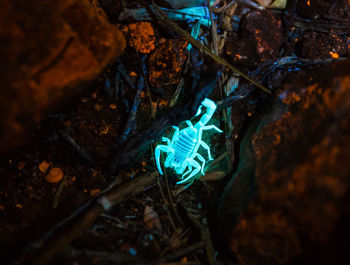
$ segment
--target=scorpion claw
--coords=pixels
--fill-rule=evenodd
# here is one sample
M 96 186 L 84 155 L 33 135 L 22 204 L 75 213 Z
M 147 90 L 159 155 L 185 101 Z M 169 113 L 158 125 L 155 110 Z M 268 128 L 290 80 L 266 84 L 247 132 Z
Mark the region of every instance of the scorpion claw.
M 201 113 L 201 111 L 202 105 L 200 105 L 196 114 L 195 117 L 200 115 Z

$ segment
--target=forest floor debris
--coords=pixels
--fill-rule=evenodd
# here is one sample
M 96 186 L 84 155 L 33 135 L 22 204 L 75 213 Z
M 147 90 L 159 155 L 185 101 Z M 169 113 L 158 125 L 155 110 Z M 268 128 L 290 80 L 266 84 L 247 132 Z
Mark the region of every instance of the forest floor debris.
M 121 11 L 150 7 L 151 1 L 134 1 L 100 0 L 101 4 L 111 20 L 124 32 L 128 44 L 123 55 L 103 72 L 95 82 L 67 104 L 66 110 L 58 109 L 35 131 L 35 145 L 16 153 L 1 163 L 0 215 L 1 253 L 5 261 L 13 261 L 20 256 L 34 264 L 46 264 L 52 257 L 51 264 L 75 262 L 88 265 L 121 262 L 132 264 L 234 264 L 237 260 L 217 252 L 223 242 L 217 239 L 216 210 L 224 187 L 238 163 L 236 155 L 247 124 L 256 116 L 259 103 L 264 102 L 291 72 L 309 70 L 349 57 L 349 21 L 344 14 L 334 22 L 328 15 L 337 16 L 337 6 L 315 15 L 315 10 L 300 17 L 299 7 L 291 4 L 285 9 L 269 9 L 250 1 L 215 1 L 206 19 L 210 19 L 210 28 L 201 26 L 195 39 L 190 33 L 196 21 L 170 19 L 164 16 L 162 22 L 153 17 L 149 21 L 118 20 Z M 190 186 L 175 186 L 176 175 L 169 170 L 163 178 L 156 173 L 153 152 L 156 143 L 162 136 L 171 134 L 170 127 L 193 117 L 202 99 L 209 95 L 219 105 L 212 123 L 225 130 L 225 136 L 206 135 L 215 160 L 207 164 L 207 173 Z M 197 2 L 203 11 L 208 5 L 205 1 L 168 1 L 171 7 L 194 7 Z M 317 41 L 317 36 L 324 36 L 322 43 Z M 332 31 L 329 25 L 336 25 Z

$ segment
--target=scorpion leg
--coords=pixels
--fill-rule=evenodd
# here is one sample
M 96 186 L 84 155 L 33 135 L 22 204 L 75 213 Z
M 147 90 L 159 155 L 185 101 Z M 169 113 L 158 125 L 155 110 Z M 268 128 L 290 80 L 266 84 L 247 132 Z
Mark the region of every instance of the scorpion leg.
M 188 166 L 189 166 L 188 159 L 187 159 L 185 160 L 184 161 L 181 166 L 181 168 L 176 171 L 178 174 L 184 174 L 183 173 Z M 182 175 L 181 179 L 183 179 L 183 175 Z
M 201 156 L 198 152 L 196 155 L 201 162 L 202 162 L 201 171 L 202 174 L 205 175 L 204 172 L 205 160 L 202 155 Z
M 207 130 L 214 129 L 221 133 L 224 132 L 218 128 L 217 127 L 213 125 L 209 125 L 209 126 L 202 127 L 201 130 Z
M 208 154 L 209 160 L 213 160 L 213 158 L 211 156 L 210 148 L 205 142 L 201 141 L 200 144 L 201 146 L 207 150 Z
M 166 167 L 170 167 L 173 160 L 174 154 L 174 152 L 170 152 L 172 153 L 168 153 L 168 155 L 164 163 L 165 168 Z
M 192 128 L 193 128 L 193 125 L 191 121 L 190 120 L 186 120 L 187 125 Z
M 190 179 L 194 177 L 201 169 L 201 167 L 199 163 L 193 159 L 188 159 L 189 165 L 194 166 L 192 167 L 196 167 L 195 168 L 190 175 L 186 178 L 182 180 L 177 182 L 177 184 L 180 184 L 186 182 Z
M 168 142 L 167 143 L 169 146 L 171 142 L 170 139 L 166 138 L 167 137 L 162 137 L 162 141 Z
M 163 172 L 160 165 L 160 151 L 162 151 L 168 153 L 174 153 L 174 149 L 168 146 L 164 145 L 158 145 L 155 149 L 155 155 L 157 168 L 160 174 L 163 175 Z
M 182 179 L 188 174 L 192 171 L 192 167 L 191 164 L 188 163 L 188 171 L 182 175 Z

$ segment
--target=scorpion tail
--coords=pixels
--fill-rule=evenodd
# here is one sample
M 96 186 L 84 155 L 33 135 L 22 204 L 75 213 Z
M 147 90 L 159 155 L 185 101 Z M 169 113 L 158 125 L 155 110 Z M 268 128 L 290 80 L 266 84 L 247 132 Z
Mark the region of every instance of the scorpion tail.
M 207 98 L 206 98 L 202 101 L 201 105 L 207 108 L 207 110 L 205 114 L 201 117 L 200 122 L 204 125 L 206 125 L 209 121 L 213 115 L 215 111 L 217 106 L 216 105 L 213 101 Z

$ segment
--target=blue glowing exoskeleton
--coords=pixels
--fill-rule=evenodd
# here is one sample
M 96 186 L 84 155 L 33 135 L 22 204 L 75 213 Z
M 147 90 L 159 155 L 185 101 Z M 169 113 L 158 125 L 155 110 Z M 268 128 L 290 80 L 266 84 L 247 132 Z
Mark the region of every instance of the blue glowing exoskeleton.
M 181 174 L 181 180 L 176 183 L 179 184 L 187 182 L 193 178 L 200 171 L 204 175 L 205 158 L 197 152 L 199 147 L 201 146 L 207 150 L 208 154 L 209 160 L 213 160 L 210 153 L 210 148 L 206 143 L 202 141 L 202 131 L 212 129 L 222 132 L 220 129 L 213 125 L 206 126 L 216 110 L 216 104 L 211 100 L 205 97 L 198 109 L 196 116 L 200 115 L 202 107 L 206 107 L 207 111 L 202 116 L 198 122 L 194 125 L 188 120 L 185 122 L 190 126 L 180 130 L 177 126 L 172 126 L 175 130 L 172 140 L 162 136 L 162 141 L 167 142 L 167 145 L 158 145 L 155 149 L 155 157 L 158 170 L 161 175 L 163 172 L 160 163 L 160 151 L 167 152 L 167 157 L 163 165 L 167 168 L 173 168 L 177 174 Z M 201 165 L 194 159 L 197 158 L 201 161 L 202 165 Z M 183 173 L 187 168 L 188 168 L 187 172 Z

